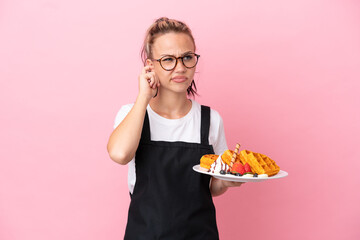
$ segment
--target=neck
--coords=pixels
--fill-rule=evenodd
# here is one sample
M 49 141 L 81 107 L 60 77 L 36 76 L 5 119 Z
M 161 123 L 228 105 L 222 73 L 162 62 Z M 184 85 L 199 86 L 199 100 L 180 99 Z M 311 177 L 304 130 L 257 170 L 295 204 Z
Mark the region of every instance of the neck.
M 186 93 L 178 93 L 162 91 L 160 94 L 160 91 L 157 97 L 151 99 L 149 104 L 153 111 L 154 111 L 161 116 L 170 119 L 175 119 L 180 118 L 186 115 L 190 110 L 192 106 L 191 102 L 187 97 Z

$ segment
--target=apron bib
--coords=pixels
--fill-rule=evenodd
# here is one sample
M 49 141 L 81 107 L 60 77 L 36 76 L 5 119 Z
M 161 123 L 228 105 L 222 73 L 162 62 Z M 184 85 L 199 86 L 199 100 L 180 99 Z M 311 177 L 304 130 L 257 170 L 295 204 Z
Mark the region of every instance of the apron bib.
M 203 239 L 208 240 L 219 239 L 216 222 L 215 209 L 209 187 L 210 180 L 210 176 L 193 171 L 192 167 L 198 164 L 202 155 L 214 153 L 213 148 L 208 142 L 210 123 L 210 108 L 205 106 L 201 106 L 201 143 L 151 141 L 148 115 L 146 111 L 140 143 L 135 156 L 136 174 L 136 181 L 131 199 L 128 216 L 128 220 L 124 240 L 148 239 Z

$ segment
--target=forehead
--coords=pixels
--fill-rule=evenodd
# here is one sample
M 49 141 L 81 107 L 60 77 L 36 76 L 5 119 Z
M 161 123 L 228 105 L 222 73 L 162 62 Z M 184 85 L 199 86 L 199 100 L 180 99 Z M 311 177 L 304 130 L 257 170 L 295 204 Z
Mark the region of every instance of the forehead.
M 176 33 L 170 32 L 172 33 L 167 33 L 160 36 L 155 39 L 154 43 L 152 48 L 154 57 L 158 57 L 162 55 L 172 55 L 179 56 L 186 52 L 192 51 L 193 52 L 195 51 L 195 47 L 193 42 L 190 36 L 184 33 Z

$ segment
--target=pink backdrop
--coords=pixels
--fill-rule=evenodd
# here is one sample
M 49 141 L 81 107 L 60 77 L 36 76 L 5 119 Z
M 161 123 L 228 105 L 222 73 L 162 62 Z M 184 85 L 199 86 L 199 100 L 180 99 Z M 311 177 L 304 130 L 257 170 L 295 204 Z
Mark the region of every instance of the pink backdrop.
M 184 20 L 192 28 L 201 57 L 196 78 L 200 95 L 197 99 L 200 103 L 210 105 L 223 116 L 229 148 L 234 148 L 236 142 L 240 142 L 243 148 L 268 154 L 289 174 L 288 178 L 260 183 L 249 183 L 240 188 L 232 189 L 215 200 L 221 239 L 329 239 L 360 239 L 360 211 L 359 170 L 360 109 L 360 1 L 340 0 L 207 1 L 129 1 L 125 3 L 113 0 L 98 1 L 72 0 L 1 0 L 0 6 L 0 240 L 75 240 L 122 239 L 125 228 L 129 198 L 127 187 L 127 168 L 112 162 L 107 155 L 106 146 L 116 113 L 122 104 L 133 102 L 137 94 L 137 78 L 141 65 L 139 53 L 145 31 L 155 18 L 163 16 Z

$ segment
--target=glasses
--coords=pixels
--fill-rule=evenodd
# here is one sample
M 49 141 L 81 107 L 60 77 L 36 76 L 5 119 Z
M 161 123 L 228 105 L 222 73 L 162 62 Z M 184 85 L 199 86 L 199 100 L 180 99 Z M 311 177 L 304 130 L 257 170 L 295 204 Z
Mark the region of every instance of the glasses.
M 169 71 L 173 70 L 177 66 L 178 60 L 179 59 L 181 59 L 183 64 L 186 68 L 194 68 L 197 64 L 200 55 L 193 53 L 188 53 L 183 56 L 179 57 L 177 57 L 170 55 L 165 56 L 159 59 L 151 59 L 157 61 L 161 64 L 160 65 L 164 70 Z

